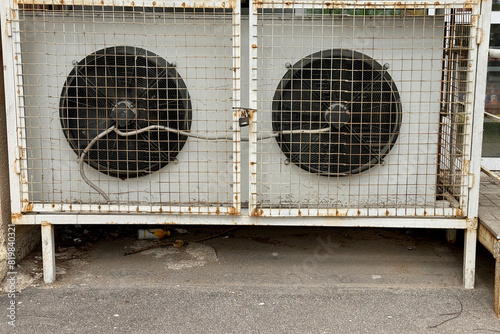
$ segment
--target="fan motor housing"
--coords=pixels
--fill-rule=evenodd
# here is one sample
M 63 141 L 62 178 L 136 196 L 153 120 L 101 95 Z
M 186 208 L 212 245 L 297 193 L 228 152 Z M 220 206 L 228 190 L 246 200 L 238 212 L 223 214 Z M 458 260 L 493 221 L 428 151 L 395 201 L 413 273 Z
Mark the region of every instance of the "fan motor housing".
M 292 130 L 331 130 L 315 134 L 280 134 L 276 139 L 282 151 L 291 161 L 304 170 L 326 176 L 342 176 L 359 173 L 381 162 L 397 139 L 401 125 L 402 109 L 399 94 L 397 88 L 385 67 L 366 55 L 352 50 L 333 49 L 321 51 L 303 58 L 293 65 L 283 77 L 275 92 L 272 108 L 273 131 L 279 133 Z
M 78 157 L 82 157 L 83 151 L 87 149 L 88 153 L 82 158 L 92 167 L 106 174 L 122 178 L 137 177 L 159 170 L 176 157 L 186 142 L 188 136 L 160 129 L 147 129 L 153 126 L 161 126 L 186 132 L 190 129 L 192 114 L 190 97 L 186 85 L 173 66 L 163 58 L 142 48 L 127 46 L 117 46 L 99 50 L 83 58 L 69 74 L 61 93 L 60 104 L 60 120 L 65 136 Z M 124 137 L 115 132 L 111 132 L 92 145 L 92 140 L 111 126 L 126 132 L 147 130 L 136 135 Z

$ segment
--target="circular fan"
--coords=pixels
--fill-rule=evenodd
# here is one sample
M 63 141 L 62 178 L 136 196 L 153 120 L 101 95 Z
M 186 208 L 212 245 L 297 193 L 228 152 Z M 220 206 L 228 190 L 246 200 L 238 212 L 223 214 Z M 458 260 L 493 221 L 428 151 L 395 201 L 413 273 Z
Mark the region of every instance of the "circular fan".
M 188 92 L 184 82 L 173 66 L 157 55 L 144 49 L 126 46 L 118 46 L 99 50 L 80 61 L 70 73 L 62 90 L 60 101 L 60 117 L 63 130 L 70 145 L 79 157 L 86 148 L 85 162 L 99 171 L 109 175 L 124 178 L 138 177 L 159 170 L 175 158 L 187 140 L 187 136 L 176 133 L 176 130 L 189 131 L 191 123 L 191 104 Z M 92 140 L 114 125 L 122 134 L 112 131 L 87 148 Z M 132 135 L 122 135 L 127 132 L 136 133 Z
M 280 82 L 273 99 L 272 128 L 278 135 L 276 139 L 282 151 L 294 164 L 307 171 L 327 176 L 341 176 L 358 173 L 378 164 L 389 151 L 397 139 L 401 123 L 401 102 L 396 86 L 384 67 L 370 57 L 354 51 L 334 49 L 316 53 L 302 59 L 290 68 Z

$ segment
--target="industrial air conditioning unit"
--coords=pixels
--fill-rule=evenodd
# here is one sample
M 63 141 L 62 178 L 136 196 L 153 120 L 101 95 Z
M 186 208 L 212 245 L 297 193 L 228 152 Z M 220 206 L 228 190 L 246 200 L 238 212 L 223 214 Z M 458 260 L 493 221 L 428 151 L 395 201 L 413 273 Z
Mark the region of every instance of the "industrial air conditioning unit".
M 54 279 L 53 224 L 119 223 L 124 224 L 157 223 L 422 227 L 466 230 L 464 277 L 466 287 L 473 287 L 482 119 L 484 98 L 488 24 L 490 9 L 479 1 L 405 2 L 346 1 L 342 2 L 264 0 L 252 3 L 242 11 L 240 1 L 88 1 L 16 0 L 2 7 L 3 35 L 13 223 L 42 225 L 47 282 Z

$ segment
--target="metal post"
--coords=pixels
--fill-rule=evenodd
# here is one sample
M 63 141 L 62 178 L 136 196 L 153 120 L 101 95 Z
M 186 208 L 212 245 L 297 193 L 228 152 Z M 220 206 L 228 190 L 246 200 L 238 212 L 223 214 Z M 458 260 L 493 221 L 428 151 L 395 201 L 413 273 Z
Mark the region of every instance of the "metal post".
M 447 243 L 451 244 L 455 244 L 456 243 L 457 233 L 456 229 L 447 229 L 446 232 L 446 237 Z
M 498 317 L 500 318 L 500 257 L 495 259 L 495 268 L 494 289 L 494 310 Z
M 475 281 L 475 273 L 476 251 L 477 230 L 478 222 L 477 218 L 472 219 L 467 219 L 467 229 L 465 230 L 464 243 L 463 275 L 464 289 L 473 289 Z
M 44 283 L 51 283 L 55 281 L 56 274 L 55 257 L 54 227 L 55 226 L 47 222 L 42 222 L 41 226 L 42 242 L 43 271 L 44 279 Z

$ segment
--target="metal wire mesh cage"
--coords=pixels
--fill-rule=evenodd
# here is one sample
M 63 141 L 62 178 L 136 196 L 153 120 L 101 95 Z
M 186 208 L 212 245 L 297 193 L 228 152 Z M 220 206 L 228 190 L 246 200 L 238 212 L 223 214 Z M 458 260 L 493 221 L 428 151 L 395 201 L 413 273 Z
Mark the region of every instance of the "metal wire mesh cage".
M 334 3 L 303 1 L 287 2 L 264 0 L 254 4 L 251 10 L 252 64 L 251 100 L 256 111 L 251 151 L 253 150 L 251 212 L 260 216 L 459 216 L 466 214 L 470 171 L 463 166 L 470 160 L 476 55 L 473 51 L 476 8 L 469 3 L 456 1 L 437 4 L 360 2 Z
M 15 112 L 9 114 L 9 151 L 15 170 L 11 174 L 14 212 L 62 213 L 165 213 L 222 214 L 247 216 L 460 217 L 468 216 L 473 148 L 476 90 L 480 2 L 446 0 L 440 3 L 351 1 L 344 2 L 263 0 L 253 2 L 243 16 L 238 1 L 119 1 L 75 0 L 63 2 L 47 0 L 17 0 L 4 13 L 9 25 L 9 38 L 3 46 L 11 51 L 14 67 L 12 79 L 18 93 L 11 99 Z
M 151 212 L 234 213 L 239 211 L 238 191 L 239 187 L 239 137 L 233 106 L 239 104 L 239 35 L 235 35 L 239 28 L 239 14 L 235 3 L 213 2 L 196 2 L 143 1 L 130 4 L 113 1 L 67 1 L 63 6 L 49 1 L 19 1 L 13 31 L 19 65 L 17 75 L 20 90 L 18 127 L 21 131 L 18 140 L 25 153 L 18 168 L 21 175 L 20 194 L 26 211 L 121 212 Z

